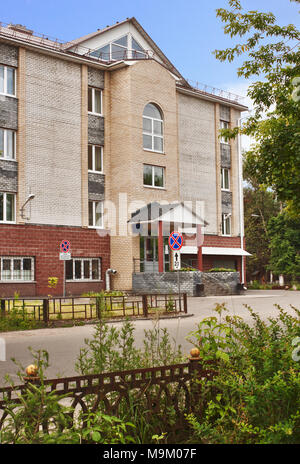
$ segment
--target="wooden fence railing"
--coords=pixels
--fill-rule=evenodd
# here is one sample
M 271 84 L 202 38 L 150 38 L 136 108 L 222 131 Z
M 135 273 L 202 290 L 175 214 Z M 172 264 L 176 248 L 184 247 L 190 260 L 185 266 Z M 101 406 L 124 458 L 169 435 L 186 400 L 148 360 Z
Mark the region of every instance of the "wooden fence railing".
M 136 296 L 132 295 L 126 296 L 81 297 L 50 298 L 26 298 L 18 299 L 8 298 L 0 300 L 0 316 L 4 317 L 14 310 L 17 310 L 18 316 L 46 323 L 57 319 L 72 320 L 85 320 L 100 319 L 100 317 L 113 317 L 142 316 L 147 317 L 159 313 L 177 314 L 182 313 L 187 313 L 187 294 L 181 294 L 179 295 L 144 295 Z

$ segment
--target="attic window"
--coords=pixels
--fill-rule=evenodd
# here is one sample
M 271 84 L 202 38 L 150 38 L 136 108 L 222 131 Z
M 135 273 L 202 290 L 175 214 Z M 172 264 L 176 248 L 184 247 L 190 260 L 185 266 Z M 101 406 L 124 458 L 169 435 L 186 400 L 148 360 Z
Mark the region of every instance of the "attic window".
M 111 61 L 116 61 L 133 58 L 136 59 L 141 59 L 146 58 L 146 54 L 144 49 L 140 46 L 136 40 L 128 34 L 102 47 L 91 52 L 90 55 L 98 58 L 102 60 Z

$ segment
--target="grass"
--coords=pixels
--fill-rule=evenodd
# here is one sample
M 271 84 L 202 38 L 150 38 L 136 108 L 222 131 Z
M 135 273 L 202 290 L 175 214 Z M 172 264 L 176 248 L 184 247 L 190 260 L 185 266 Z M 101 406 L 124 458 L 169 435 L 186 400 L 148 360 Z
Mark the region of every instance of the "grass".
M 67 303 L 68 299 L 66 297 L 66 303 L 61 304 L 61 308 L 58 301 L 55 305 L 53 301 L 49 300 L 49 321 L 64 321 L 93 319 L 97 319 L 97 312 L 96 303 L 74 304 L 74 310 L 71 302 Z M 137 304 L 135 305 L 130 301 L 127 308 L 125 308 L 125 315 L 123 309 L 123 304 L 117 301 L 112 303 L 113 307 L 102 312 L 102 316 L 105 318 L 116 318 L 132 316 L 142 316 L 142 309 L 140 303 L 140 308 L 138 312 Z M 20 310 L 23 308 L 29 318 L 35 313 L 36 320 L 43 320 L 43 306 L 41 300 L 26 300 L 24 307 L 22 300 L 16 300 L 10 304 L 14 303 L 14 307 Z M 148 308 L 148 314 L 153 315 L 170 313 L 173 311 L 168 311 L 164 308 L 157 307 L 157 308 Z M 8 302 L 6 302 L 6 310 L 8 313 Z

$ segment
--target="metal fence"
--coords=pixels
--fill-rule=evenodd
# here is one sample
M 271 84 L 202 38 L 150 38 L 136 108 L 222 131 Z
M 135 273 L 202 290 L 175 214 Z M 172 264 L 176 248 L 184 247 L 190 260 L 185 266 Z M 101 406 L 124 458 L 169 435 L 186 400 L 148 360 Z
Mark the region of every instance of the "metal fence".
M 47 298 L 35 299 L 31 298 L 13 299 L 14 298 L 1 299 L 0 308 L 1 308 L 0 317 L 6 317 L 14 313 L 17 317 L 25 319 L 38 321 L 47 324 L 51 321 L 60 320 L 95 320 L 105 317 L 109 318 L 130 317 L 148 317 L 157 314 L 172 314 L 187 313 L 187 294 L 175 295 L 144 295 L 136 296 L 132 295 L 112 296 L 108 295 L 91 297 Z
M 194 411 L 199 402 L 199 396 L 201 392 L 201 384 L 200 379 L 211 379 L 215 372 L 213 363 L 203 366 L 198 357 L 191 357 L 188 363 L 97 374 L 47 380 L 43 383 L 48 393 L 55 391 L 58 395 L 64 395 L 64 404 L 72 407 L 72 424 L 76 417 L 80 417 L 80 413 L 94 412 L 99 409 L 108 414 L 118 416 L 125 410 L 129 411 L 132 406 L 132 399 L 136 406 L 140 406 L 145 417 L 150 420 L 154 415 L 166 425 L 166 431 L 168 426 L 168 411 L 173 407 L 173 415 L 176 419 L 177 426 L 184 421 L 184 415 Z M 20 397 L 32 383 L 40 384 L 39 379 L 26 377 L 23 385 L 0 388 L 0 431 L 8 415 L 8 404 L 13 402 L 13 408 L 17 408 L 21 401 Z M 48 424 L 44 424 L 43 428 L 47 430 Z M 83 418 L 82 426 L 86 426 Z M 175 424 L 171 424 L 174 430 Z

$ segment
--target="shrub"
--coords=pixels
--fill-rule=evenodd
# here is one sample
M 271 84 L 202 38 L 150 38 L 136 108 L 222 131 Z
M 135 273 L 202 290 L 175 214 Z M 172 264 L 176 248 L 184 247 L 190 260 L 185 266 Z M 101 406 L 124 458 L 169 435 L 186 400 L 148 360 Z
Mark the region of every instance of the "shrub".
M 238 272 L 235 269 L 225 268 L 212 268 L 207 272 Z
M 203 380 L 198 384 L 202 390 L 199 407 L 202 413 L 186 416 L 193 432 L 192 442 L 207 443 L 241 443 L 245 444 L 264 443 L 300 443 L 300 363 L 293 360 L 292 353 L 294 348 L 292 342 L 300 332 L 300 311 L 294 307 L 295 316 L 290 315 L 277 305 L 279 316 L 268 318 L 268 323 L 263 321 L 253 310 L 245 305 L 249 311 L 252 320 L 249 324 L 237 316 L 228 316 L 222 319 L 222 313 L 227 309 L 222 305 L 217 305 L 216 310 L 220 317 L 209 317 L 200 322 L 196 331 L 190 334 L 189 339 L 200 349 L 200 355 L 204 361 L 218 361 L 215 377 L 211 380 Z

